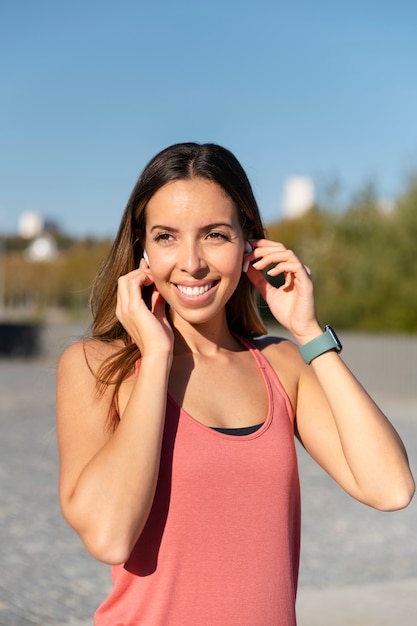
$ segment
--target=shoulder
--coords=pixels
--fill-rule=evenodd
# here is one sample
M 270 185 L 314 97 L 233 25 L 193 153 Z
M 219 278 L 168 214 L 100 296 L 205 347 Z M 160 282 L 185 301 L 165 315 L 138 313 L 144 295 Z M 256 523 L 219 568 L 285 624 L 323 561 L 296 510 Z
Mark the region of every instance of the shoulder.
M 104 361 L 117 352 L 123 345 L 119 342 L 103 342 L 91 339 L 89 340 L 80 340 L 67 347 L 62 353 L 58 362 L 58 376 L 62 371 L 66 371 L 74 369 L 90 371 L 92 376 L 96 375 Z
M 96 340 L 80 340 L 69 346 L 64 350 L 58 362 L 56 375 L 57 391 L 57 400 L 61 398 L 67 399 L 75 394 L 82 395 L 86 398 L 93 399 L 97 397 L 97 393 L 99 389 L 100 371 L 105 362 L 123 346 L 120 342 L 103 342 Z M 103 386 L 99 394 L 107 398 L 110 404 L 113 391 L 112 386 Z
M 82 416 L 82 427 L 94 423 L 100 432 L 105 430 L 105 426 L 113 403 L 113 385 L 104 385 L 100 388 L 100 370 L 106 359 L 119 350 L 121 346 L 116 342 L 106 343 L 95 340 L 87 340 L 74 343 L 65 349 L 60 358 L 58 363 L 56 381 L 56 401 L 57 423 L 62 431 L 63 424 L 79 424 L 75 416 Z
M 298 347 L 293 341 L 287 338 L 272 336 L 266 336 L 258 339 L 252 340 L 253 345 L 269 360 L 279 359 L 278 360 L 291 358 L 290 359 L 296 362 L 302 361 Z
M 271 336 L 267 336 L 252 342 L 255 347 L 259 350 L 269 363 L 283 386 L 288 396 L 293 407 L 297 406 L 297 397 L 300 377 L 304 369 L 305 365 L 297 345 L 293 341 L 286 338 Z

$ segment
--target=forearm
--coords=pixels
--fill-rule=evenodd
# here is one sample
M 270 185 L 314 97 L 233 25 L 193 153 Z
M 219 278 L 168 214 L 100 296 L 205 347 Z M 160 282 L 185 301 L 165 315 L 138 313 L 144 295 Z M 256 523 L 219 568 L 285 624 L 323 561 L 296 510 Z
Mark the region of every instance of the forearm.
M 340 473 L 340 482 L 348 486 L 348 491 L 357 498 L 377 508 L 388 509 L 402 508 L 409 502 L 414 490 L 414 484 L 409 468 L 406 452 L 401 440 L 392 425 L 335 352 L 330 351 L 313 360 L 310 366 L 314 372 L 328 403 L 333 422 L 329 427 L 336 430 L 345 462 L 335 471 Z
M 80 535 L 89 550 L 97 558 L 110 563 L 125 562 L 145 524 L 153 501 L 159 470 L 161 446 L 165 420 L 167 388 L 171 360 L 151 357 L 142 359 L 140 372 L 118 427 L 112 436 L 91 460 L 81 473 L 67 504 L 67 519 Z

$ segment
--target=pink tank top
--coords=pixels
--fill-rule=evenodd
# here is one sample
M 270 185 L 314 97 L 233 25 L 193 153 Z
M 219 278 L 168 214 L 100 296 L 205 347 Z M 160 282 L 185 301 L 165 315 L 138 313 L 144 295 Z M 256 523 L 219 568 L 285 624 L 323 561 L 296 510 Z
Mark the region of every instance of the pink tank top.
M 268 416 L 262 427 L 254 433 L 240 437 L 220 433 L 203 425 L 184 412 L 169 395 L 159 477 L 153 506 L 146 525 L 127 563 L 112 568 L 113 590 L 95 614 L 94 626 L 296 626 L 295 603 L 298 572 L 300 529 L 300 498 L 293 423 L 293 411 L 281 384 L 269 363 L 253 345 L 240 339 L 253 355 L 264 378 L 269 400 Z

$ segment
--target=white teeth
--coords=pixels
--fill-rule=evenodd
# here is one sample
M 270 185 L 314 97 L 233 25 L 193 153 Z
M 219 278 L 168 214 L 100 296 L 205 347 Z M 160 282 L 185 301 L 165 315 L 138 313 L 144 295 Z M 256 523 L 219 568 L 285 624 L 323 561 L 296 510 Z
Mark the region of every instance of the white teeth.
M 177 285 L 178 288 L 180 292 L 189 297 L 195 297 L 203 294 L 207 292 L 213 285 L 213 283 L 210 283 L 203 286 L 197 287 L 188 287 L 181 285 Z

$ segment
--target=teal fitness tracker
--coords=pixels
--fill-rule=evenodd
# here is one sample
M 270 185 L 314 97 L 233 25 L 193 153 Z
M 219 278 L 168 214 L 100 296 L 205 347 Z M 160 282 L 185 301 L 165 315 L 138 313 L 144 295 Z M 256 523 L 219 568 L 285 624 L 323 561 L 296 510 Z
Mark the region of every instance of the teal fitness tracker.
M 342 349 L 342 345 L 335 332 L 331 326 L 326 325 L 323 334 L 307 343 L 298 347 L 306 364 L 310 364 L 317 357 L 326 352 L 333 350 L 340 354 Z

